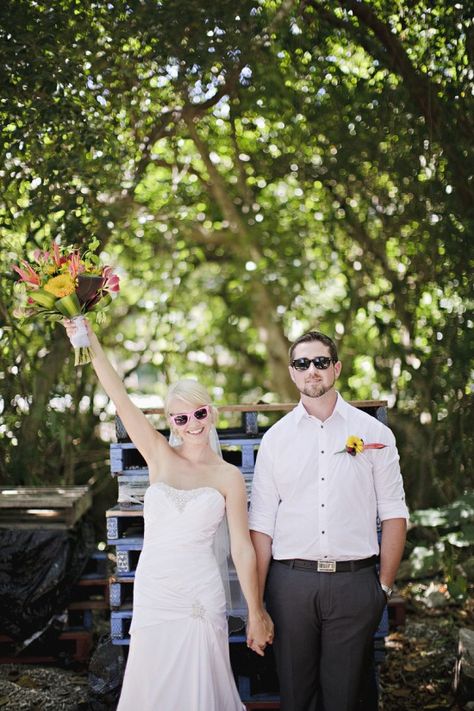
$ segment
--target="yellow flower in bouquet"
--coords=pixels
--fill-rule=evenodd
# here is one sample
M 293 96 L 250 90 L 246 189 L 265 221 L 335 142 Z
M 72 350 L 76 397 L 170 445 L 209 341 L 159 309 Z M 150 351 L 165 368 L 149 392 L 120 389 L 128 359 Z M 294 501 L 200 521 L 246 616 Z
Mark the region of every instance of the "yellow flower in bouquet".
M 70 274 L 61 274 L 52 278 L 44 284 L 44 289 L 58 298 L 58 299 L 69 295 L 75 292 L 76 288 L 76 285 Z
M 72 247 L 62 247 L 54 241 L 50 250 L 38 250 L 34 252 L 32 263 L 24 259 L 20 260 L 21 266 L 13 265 L 13 270 L 19 275 L 18 294 L 27 303 L 13 313 L 25 319 L 40 316 L 53 320 L 65 318 L 73 319 L 93 310 L 97 311 L 98 319 L 102 313 L 102 308 L 107 306 L 111 300 L 111 294 L 120 290 L 119 279 L 110 266 L 102 265 L 95 252 L 100 245 L 98 240 L 94 239 L 82 255 L 79 250 Z M 90 361 L 90 352 L 87 334 L 83 334 L 75 349 L 75 365 L 81 365 Z

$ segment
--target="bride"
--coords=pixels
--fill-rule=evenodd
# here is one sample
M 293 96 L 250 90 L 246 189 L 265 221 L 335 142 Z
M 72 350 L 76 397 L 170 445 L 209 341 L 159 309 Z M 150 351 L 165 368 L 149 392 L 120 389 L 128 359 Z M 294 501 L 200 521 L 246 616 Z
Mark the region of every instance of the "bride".
M 244 480 L 239 470 L 222 459 L 210 446 L 215 433 L 216 411 L 206 390 L 195 380 L 180 381 L 170 388 L 165 403 L 165 410 L 173 437 L 178 444 L 175 448 L 153 427 L 141 411 L 130 399 L 120 378 L 109 361 L 90 326 L 86 320 L 92 354 L 92 363 L 101 385 L 112 400 L 128 434 L 148 465 L 150 482 L 144 501 L 144 541 L 135 576 L 133 615 L 130 631 L 131 640 L 118 711 L 241 711 L 245 709 L 239 697 L 230 665 L 224 588 L 213 547 L 216 533 L 226 515 L 230 536 L 230 549 L 241 587 L 248 606 L 247 646 L 262 656 L 267 644 L 273 642 L 273 624 L 260 602 L 255 555 L 249 535 L 247 517 L 247 498 Z M 70 338 L 77 331 L 76 323 L 67 320 L 63 323 Z

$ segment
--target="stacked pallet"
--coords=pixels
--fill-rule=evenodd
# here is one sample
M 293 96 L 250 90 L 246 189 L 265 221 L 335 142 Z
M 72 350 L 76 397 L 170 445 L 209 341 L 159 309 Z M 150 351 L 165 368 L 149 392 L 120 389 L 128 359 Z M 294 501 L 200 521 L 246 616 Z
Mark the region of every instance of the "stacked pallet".
M 129 632 L 133 609 L 133 585 L 135 572 L 143 543 L 143 499 L 148 483 L 148 471 L 144 460 L 130 441 L 121 421 L 118 417 L 116 421 L 117 441 L 110 446 L 111 473 L 118 481 L 118 504 L 106 512 L 108 544 L 114 547 L 116 558 L 116 571 L 110 582 L 111 636 L 114 644 L 128 646 L 130 641 Z M 231 661 L 240 695 L 248 709 L 279 709 L 278 684 L 271 647 L 263 659 L 252 653 L 246 647 L 245 631 L 242 619 L 245 615 L 245 602 L 240 592 L 240 601 L 235 609 L 230 611 L 229 626 L 229 637 Z M 241 413 L 241 427 L 217 431 L 224 459 L 237 466 L 244 476 L 249 494 L 254 470 L 256 456 L 265 428 L 259 427 L 258 417 L 274 411 L 284 413 L 293 408 L 295 404 L 263 405 L 235 406 L 221 408 L 227 412 Z M 374 677 L 368 684 L 376 685 L 376 670 L 384 657 L 384 639 L 388 631 L 388 617 L 386 609 L 374 639 Z M 386 424 L 386 403 L 379 401 L 353 403 Z M 234 567 L 229 560 L 230 586 L 239 586 Z M 143 410 L 147 414 L 164 414 L 160 409 Z
M 88 559 L 83 550 L 78 550 L 72 575 L 76 576 L 76 582 L 69 588 L 65 576 L 61 581 L 62 588 L 60 592 L 46 586 L 44 590 L 32 590 L 31 610 L 35 616 L 35 604 L 34 599 L 38 599 L 38 630 L 34 631 L 30 628 L 21 641 L 4 634 L 0 635 L 0 663 L 43 663 L 64 660 L 83 663 L 88 661 L 93 644 L 93 610 L 108 608 L 108 581 L 105 553 L 94 553 Z M 41 540 L 53 550 L 56 542 L 62 556 L 61 561 L 44 559 L 45 575 L 56 566 L 66 566 L 70 560 L 69 536 L 81 549 L 84 540 L 76 533 L 83 523 L 82 518 L 92 504 L 92 496 L 88 487 L 3 487 L 0 497 L 0 538 L 11 547 L 17 539 L 20 546 L 23 538 L 28 541 Z M 14 560 L 9 564 L 5 559 L 2 568 L 10 596 L 15 594 L 15 580 L 21 580 L 21 576 L 14 568 Z M 45 619 L 40 626 L 42 607 L 54 612 L 52 619 Z M 64 601 L 65 609 L 57 609 L 57 601 Z M 41 571 L 36 569 L 29 574 L 37 577 Z M 83 570 L 79 581 L 76 575 L 76 569 Z M 43 596 L 49 592 L 48 603 Z

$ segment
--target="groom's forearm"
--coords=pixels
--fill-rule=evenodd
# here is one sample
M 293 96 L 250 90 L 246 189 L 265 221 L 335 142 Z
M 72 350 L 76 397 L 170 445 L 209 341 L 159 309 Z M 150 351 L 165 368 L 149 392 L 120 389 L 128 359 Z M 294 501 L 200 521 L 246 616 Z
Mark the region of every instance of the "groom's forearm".
M 272 553 L 272 538 L 266 534 L 256 531 L 251 530 L 250 534 L 256 555 L 257 563 L 257 570 L 259 590 L 262 601 L 265 588 L 265 585 Z
M 392 588 L 396 575 L 404 550 L 406 535 L 406 518 L 385 519 L 382 523 L 382 531 L 380 551 L 380 582 Z

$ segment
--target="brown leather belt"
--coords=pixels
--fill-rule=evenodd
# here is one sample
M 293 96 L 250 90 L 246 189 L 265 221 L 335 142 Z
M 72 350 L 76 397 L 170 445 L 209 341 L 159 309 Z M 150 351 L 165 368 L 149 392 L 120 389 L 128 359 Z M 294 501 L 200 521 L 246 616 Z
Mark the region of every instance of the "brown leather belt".
M 320 560 L 316 561 L 301 559 L 286 559 L 280 560 L 274 559 L 274 562 L 283 564 L 292 568 L 300 570 L 306 570 L 312 572 L 327 572 L 331 573 L 340 572 L 353 572 L 367 567 L 374 566 L 378 561 L 378 556 L 375 555 L 365 559 L 350 561 L 344 561 Z

